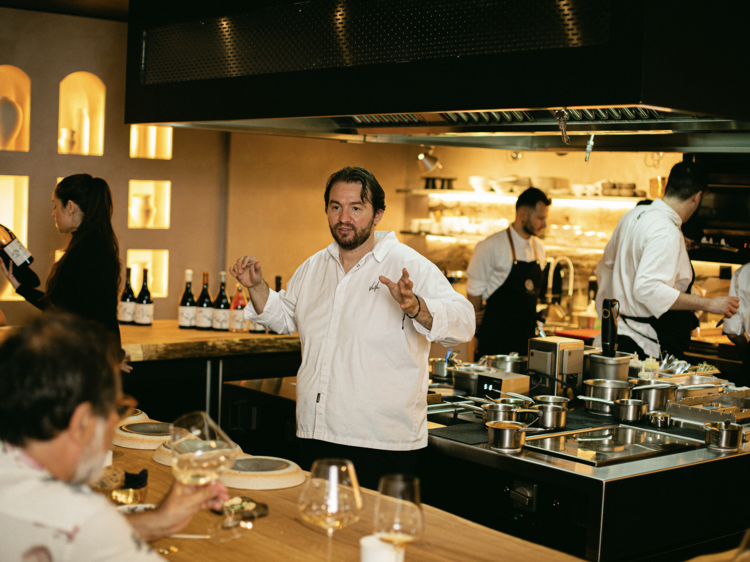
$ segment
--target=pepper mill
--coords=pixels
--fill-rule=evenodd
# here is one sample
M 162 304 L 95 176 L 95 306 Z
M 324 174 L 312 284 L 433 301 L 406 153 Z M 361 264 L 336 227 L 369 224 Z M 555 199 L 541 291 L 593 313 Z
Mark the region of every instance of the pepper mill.
M 615 357 L 617 348 L 617 316 L 619 309 L 619 302 L 615 299 L 604 299 L 602 311 L 602 346 L 603 350 L 602 355 L 606 357 Z

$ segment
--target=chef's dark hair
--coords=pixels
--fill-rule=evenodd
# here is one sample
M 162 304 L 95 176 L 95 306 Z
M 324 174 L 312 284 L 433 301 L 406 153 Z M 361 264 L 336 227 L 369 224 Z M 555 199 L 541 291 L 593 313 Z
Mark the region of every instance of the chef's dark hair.
M 692 162 L 681 162 L 674 165 L 670 172 L 665 190 L 664 197 L 669 198 L 673 197 L 682 201 L 685 201 L 700 191 L 706 192 L 708 187 L 708 171 L 702 166 Z
M 538 189 L 533 187 L 530 187 L 523 192 L 518 198 L 516 204 L 516 211 L 522 207 L 528 207 L 532 209 L 535 209 L 538 202 L 542 202 L 547 206 L 551 206 L 551 200 L 547 197 L 545 193 Z
M 54 264 L 47 279 L 45 299 L 49 304 L 54 304 L 59 275 L 65 264 L 75 256 L 81 243 L 89 237 L 94 236 L 107 247 L 109 256 L 105 262 L 96 264 L 97 267 L 109 271 L 112 279 L 116 279 L 118 289 L 121 278 L 121 263 L 119 257 L 119 244 L 111 223 L 113 208 L 111 191 L 106 181 L 101 178 L 95 178 L 88 174 L 77 174 L 66 177 L 56 186 L 54 194 L 65 206 L 72 200 L 81 210 L 83 214 L 81 223 L 74 233 L 62 258 Z
M 385 210 L 385 194 L 382 188 L 374 176 L 364 168 L 348 166 L 331 175 L 327 183 L 324 197 L 326 212 L 328 208 L 331 187 L 338 182 L 351 183 L 358 183 L 362 186 L 361 195 L 362 201 L 371 203 L 375 213 L 379 210 Z
M 48 441 L 68 428 L 72 414 L 78 405 L 89 401 L 95 414 L 105 419 L 114 408 L 120 386 L 118 357 L 119 351 L 113 337 L 97 324 L 66 313 L 52 312 L 44 315 L 30 325 L 17 329 L 0 347 L 0 440 L 16 446 L 24 446 L 30 441 Z

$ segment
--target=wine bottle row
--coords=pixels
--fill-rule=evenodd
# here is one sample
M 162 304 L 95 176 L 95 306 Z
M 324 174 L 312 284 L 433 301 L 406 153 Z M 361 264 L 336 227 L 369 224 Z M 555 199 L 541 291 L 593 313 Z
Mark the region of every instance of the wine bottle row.
M 118 320 L 120 324 L 130 324 L 146 326 L 152 325 L 154 314 L 154 306 L 148 286 L 148 269 L 143 269 L 143 280 L 141 289 L 137 297 L 134 294 L 131 283 L 131 268 L 127 268 L 125 286 L 121 296 L 118 308 Z
M 235 293 L 230 303 L 226 291 L 226 272 L 220 272 L 220 287 L 217 295 L 212 299 L 209 290 L 209 273 L 204 270 L 202 281 L 204 286 L 196 302 L 192 292 L 192 270 L 188 269 L 185 273 L 185 290 L 179 305 L 178 324 L 181 329 L 190 329 L 241 332 L 265 333 L 265 328 L 259 324 L 244 318 L 244 309 L 247 304 L 241 285 L 237 283 Z

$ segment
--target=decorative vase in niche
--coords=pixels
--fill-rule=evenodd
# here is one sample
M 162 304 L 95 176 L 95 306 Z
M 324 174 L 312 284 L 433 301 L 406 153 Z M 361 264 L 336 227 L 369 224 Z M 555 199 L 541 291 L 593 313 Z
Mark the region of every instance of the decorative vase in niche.
M 23 121 L 23 112 L 20 106 L 16 102 L 4 96 L 0 98 L 0 150 L 8 150 L 15 140 L 21 129 Z
M 153 204 L 151 194 L 143 194 L 141 195 L 135 195 L 131 196 L 131 204 L 129 208 L 130 215 L 138 228 L 151 228 L 153 225 L 156 213 L 156 208 Z

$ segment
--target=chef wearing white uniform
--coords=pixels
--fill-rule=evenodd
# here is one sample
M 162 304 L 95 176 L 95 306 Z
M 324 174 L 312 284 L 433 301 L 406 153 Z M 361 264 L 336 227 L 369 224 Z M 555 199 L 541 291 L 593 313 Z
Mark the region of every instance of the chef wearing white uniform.
M 733 273 L 729 293 L 729 297 L 738 297 L 740 301 L 738 313 L 724 322 L 723 331 L 735 345 L 744 348 L 745 354 L 742 369 L 742 380 L 733 381 L 737 384 L 747 385 L 750 381 L 750 345 L 748 345 L 748 334 L 750 334 L 750 264 L 746 264 Z
M 618 325 L 618 351 L 637 353 L 642 359 L 647 355 L 658 357 L 665 351 L 680 357 L 689 348 L 690 331 L 697 326 L 697 319 L 693 311 L 704 310 L 730 317 L 737 312 L 738 301 L 736 297 L 717 297 L 711 299 L 689 293 L 694 277 L 680 225 L 692 216 L 699 206 L 707 186 L 707 174 L 696 164 L 684 162 L 676 164 L 671 171 L 663 200 L 657 200 L 650 206 L 639 206 L 630 211 L 621 219 L 597 269 L 602 293 L 619 300 L 621 321 Z

